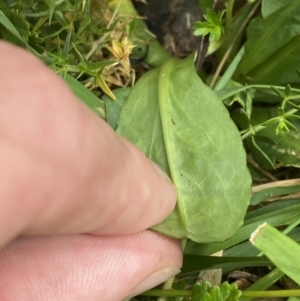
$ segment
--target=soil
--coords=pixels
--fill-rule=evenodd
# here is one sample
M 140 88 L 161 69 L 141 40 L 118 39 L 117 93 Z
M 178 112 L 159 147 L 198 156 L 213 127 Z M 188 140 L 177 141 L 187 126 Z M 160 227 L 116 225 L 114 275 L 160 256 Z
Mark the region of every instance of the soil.
M 150 31 L 155 34 L 159 42 L 175 57 L 184 57 L 196 50 L 197 46 L 200 42 L 200 38 L 193 36 L 193 26 L 194 22 L 202 20 L 202 13 L 199 6 L 198 0 L 148 0 L 146 5 L 144 2 L 136 0 L 133 2 L 140 15 L 146 18 L 145 21 Z
M 175 57 L 184 57 L 193 52 L 201 49 L 201 38 L 193 36 L 193 24 L 197 21 L 203 21 L 203 16 L 199 4 L 199 0 L 133 0 L 134 5 L 141 16 L 145 17 L 145 21 L 150 31 L 155 34 L 159 42 Z M 213 11 L 221 11 L 225 9 L 226 0 L 213 0 Z M 236 13 L 246 2 L 246 0 L 235 0 L 234 13 Z

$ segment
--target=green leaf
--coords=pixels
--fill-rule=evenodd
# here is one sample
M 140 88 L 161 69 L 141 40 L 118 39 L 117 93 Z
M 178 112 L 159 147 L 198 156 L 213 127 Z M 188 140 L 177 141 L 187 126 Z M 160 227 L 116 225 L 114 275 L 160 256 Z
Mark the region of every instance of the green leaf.
M 220 62 L 225 54 L 228 50 L 228 47 L 232 49 L 227 60 L 228 63 L 233 61 L 233 60 L 241 48 L 242 38 L 243 40 L 243 36 L 242 34 L 238 34 L 246 19 L 253 9 L 253 7 L 257 4 L 255 3 L 251 3 L 248 1 L 249 2 L 242 7 L 242 8 L 238 10 L 233 17 L 232 23 L 231 26 L 230 31 L 227 30 L 222 38 L 222 42 L 220 47 L 215 54 L 218 62 Z M 237 38 L 236 42 L 232 46 L 232 41 L 236 39 Z
M 229 82 L 233 75 L 239 63 L 243 57 L 245 53 L 245 51 L 244 47 L 242 47 L 227 69 L 226 71 L 221 78 L 217 83 L 214 89 L 217 93 L 218 92 L 224 89 Z
M 299 257 L 300 249 L 300 245 L 279 231 L 275 228 L 271 226 L 266 223 L 262 224 L 264 225 L 259 226 L 255 232 L 252 235 L 250 239 L 251 243 L 260 250 L 264 252 L 273 263 L 283 272 L 300 285 L 300 261 Z
M 251 205 L 255 206 L 268 199 L 271 198 L 287 195 L 289 194 L 300 193 L 300 180 L 298 179 L 292 179 L 294 180 L 289 180 L 266 184 L 257 186 L 253 188 L 253 195 L 251 199 Z
M 49 17 L 49 27 L 51 24 L 52 19 L 56 4 L 56 1 L 55 0 L 51 0 L 50 2 Z
M 2 24 L 8 31 L 11 34 L 15 37 L 16 37 L 19 42 L 21 42 L 22 45 L 26 45 L 26 42 L 20 34 L 18 30 L 17 30 L 15 26 L 7 17 L 3 12 L 3 11 L 0 10 L 0 24 Z
M 224 268 L 229 267 L 234 264 L 234 268 L 239 268 L 255 266 L 265 266 L 272 265 L 269 259 L 265 257 L 225 257 L 209 256 L 189 254 L 185 254 L 182 268 L 180 273 L 198 272 L 202 270 L 211 269 Z
M 224 31 L 222 23 L 222 17 L 224 13 L 225 12 L 218 12 L 218 13 L 208 9 L 206 15 L 205 13 L 204 17 L 206 20 L 206 22 L 201 22 L 199 21 L 194 23 L 194 35 L 199 36 L 204 36 L 208 34 L 210 34 L 209 40 L 212 42 L 220 39 Z
M 279 280 L 279 279 L 283 277 L 285 275 L 277 268 L 275 268 L 269 273 L 265 275 L 254 283 L 251 286 L 244 290 L 244 292 L 257 291 L 264 291 L 266 290 Z M 252 301 L 253 299 L 253 297 L 247 297 L 243 296 L 238 300 L 243 301 Z
M 123 106 L 128 98 L 130 93 L 132 89 L 130 88 L 121 88 L 119 89 L 113 90 L 113 92 L 116 98 L 116 100 L 111 99 L 110 97 L 105 95 L 103 96 L 103 100 L 105 104 L 106 110 L 106 117 L 107 121 L 114 130 L 115 130 L 117 126 L 117 122 Z
M 235 284 L 231 285 L 230 285 L 226 282 L 222 283 L 219 288 L 219 286 L 211 286 L 209 282 L 208 281 L 204 281 L 203 283 L 196 282 L 193 287 L 192 290 L 192 296 L 191 301 L 226 301 L 226 300 L 230 301 L 234 301 L 238 300 L 241 295 L 241 291 L 239 290 Z
M 207 292 L 210 287 L 210 283 L 206 281 L 205 281 L 201 284 L 198 282 L 195 283 L 192 289 L 192 300 L 190 301 L 197 301 L 206 300 L 210 300 L 208 292 Z
M 130 140 L 150 158 L 164 168 L 171 177 L 177 190 L 178 195 L 177 206 L 170 216 L 163 222 L 152 229 L 176 238 L 189 238 L 198 242 L 221 241 L 233 235 L 241 225 L 250 199 L 250 185 L 251 179 L 246 166 L 245 154 L 238 131 L 218 96 L 201 81 L 195 71 L 192 57 L 184 60 L 172 59 L 165 63 L 160 70 L 155 70 L 142 77 L 133 89 L 121 113 L 118 125 L 117 132 Z
M 251 21 L 248 27 L 248 39 L 245 46 L 246 53 L 240 65 L 239 70 L 241 74 L 246 75 L 254 68 L 274 54 L 278 49 L 288 43 L 291 38 L 300 34 L 300 0 L 286 0 L 282 1 L 285 5 L 278 10 L 264 18 L 256 18 Z M 269 2 L 271 6 L 272 0 L 265 0 L 265 2 Z
M 251 212 L 246 215 L 245 219 L 245 223 L 242 228 L 239 229 L 236 234 L 227 240 L 223 242 L 219 242 L 207 244 L 196 243 L 191 241 L 188 241 L 184 251 L 186 255 L 187 254 L 210 255 L 221 250 L 223 250 L 233 246 L 247 239 L 249 239 L 250 235 L 258 226 L 264 222 L 267 222 L 275 226 L 283 225 L 291 223 L 298 219 L 300 215 L 300 210 L 299 199 L 294 200 L 288 200 L 272 203 L 264 207 Z
M 64 79 L 71 89 L 76 96 L 82 101 L 92 110 L 100 117 L 103 118 L 105 117 L 104 106 L 101 100 L 94 94 L 73 77 L 68 74 L 66 74 L 64 78 Z
M 184 290 L 186 286 L 186 284 L 184 280 L 179 280 L 181 281 L 177 281 L 173 283 L 172 288 L 176 290 Z
M 300 77 L 296 69 L 300 67 L 299 55 L 300 51 L 300 35 L 296 35 L 298 36 L 293 37 L 290 41 L 280 48 L 273 54 L 267 59 L 260 64 L 252 70 L 248 75 L 254 83 L 265 84 L 271 84 L 284 85 L 288 83 L 300 83 Z
M 292 126 L 296 127 L 298 131 L 290 131 L 289 127 L 292 125 L 285 123 L 278 126 L 284 126 L 283 131 L 286 127 L 289 132 L 280 136 L 276 135 L 276 129 L 279 124 L 275 124 L 259 132 L 259 135 L 267 136 L 270 139 L 274 140 L 277 143 L 271 147 L 270 147 L 269 143 L 264 142 L 260 140 L 256 140 L 256 143 L 260 150 L 271 160 L 267 162 L 264 158 L 251 148 L 251 152 L 254 158 L 262 167 L 267 169 L 278 168 L 282 166 L 289 166 L 300 167 L 300 147 L 299 143 L 300 135 L 300 124 L 299 120 L 295 119 L 291 119 L 293 123 Z M 251 122 L 252 125 L 258 124 L 271 119 L 277 116 L 275 108 L 261 108 L 253 107 Z M 272 168 L 270 165 L 270 161 L 273 166 Z
M 263 0 L 262 3 L 262 16 L 265 18 L 272 14 L 273 13 L 282 9 L 286 6 L 286 1 L 278 0 Z
M 200 7 L 203 12 L 207 11 L 207 9 L 211 9 L 213 5 L 214 1 L 215 0 L 198 0 Z
M 300 301 L 300 297 L 290 297 L 286 300 L 289 301 Z

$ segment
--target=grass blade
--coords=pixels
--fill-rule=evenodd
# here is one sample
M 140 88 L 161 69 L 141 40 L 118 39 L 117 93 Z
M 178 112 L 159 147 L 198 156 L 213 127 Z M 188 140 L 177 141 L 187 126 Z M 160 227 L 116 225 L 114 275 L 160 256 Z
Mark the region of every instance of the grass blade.
M 222 77 L 217 83 L 214 89 L 217 92 L 221 91 L 225 87 L 232 77 L 237 68 L 245 53 L 245 49 L 244 46 L 243 46 L 238 53 L 226 71 Z
M 65 81 L 69 86 L 75 95 L 81 100 L 101 118 L 105 118 L 105 113 L 104 106 L 101 100 L 94 94 L 78 81 L 68 74 L 66 74 L 64 78 Z
M 282 271 L 300 285 L 300 261 L 299 257 L 300 251 L 300 246 L 294 241 L 270 225 L 266 223 L 264 223 L 256 229 L 256 231 L 251 235 L 250 242 L 256 247 L 260 250 L 264 252 L 269 259 Z
M 22 44 L 27 46 L 27 44 L 24 40 L 22 36 L 21 36 L 19 32 L 13 24 L 7 17 L 3 12 L 3 11 L 0 10 L 0 24 L 1 24 L 10 32 L 19 40 Z

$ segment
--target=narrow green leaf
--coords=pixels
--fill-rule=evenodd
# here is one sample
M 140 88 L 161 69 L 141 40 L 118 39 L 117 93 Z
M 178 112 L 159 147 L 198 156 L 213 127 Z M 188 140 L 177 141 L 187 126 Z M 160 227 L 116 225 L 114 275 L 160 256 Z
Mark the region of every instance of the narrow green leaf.
M 249 241 L 245 241 L 245 242 L 235 245 L 231 247 L 224 251 L 224 256 L 242 256 L 246 257 L 257 256 L 260 252 L 259 250 L 252 245 Z M 296 227 L 298 228 L 293 229 L 288 235 L 290 237 L 294 240 L 298 242 L 300 241 L 300 228 Z M 240 266 L 236 265 L 233 263 L 223 268 L 222 267 L 223 274 L 226 274 L 230 272 L 235 270 L 240 269 Z M 258 287 L 252 290 L 261 290 L 265 289 L 270 286 L 266 286 L 268 287 Z
M 254 68 L 275 53 L 279 48 L 283 46 L 293 37 L 300 34 L 300 0 L 286 0 L 284 1 L 285 6 L 264 18 L 259 18 L 253 19 L 248 27 L 248 39 L 246 43 L 246 53 L 240 65 L 239 70 L 243 75 L 247 74 Z M 266 0 L 270 2 L 274 0 Z
M 82 101 L 100 117 L 105 119 L 105 115 L 104 106 L 101 100 L 94 94 L 84 86 L 78 81 L 68 74 L 66 74 L 64 79 L 71 89 L 76 96 Z
M 237 68 L 245 53 L 245 50 L 243 45 L 238 53 L 225 72 L 222 77 L 217 83 L 214 89 L 217 93 L 218 92 L 224 89 L 224 88 L 228 83 L 232 77 Z
M 13 24 L 1 10 L 0 11 L 0 24 L 1 24 L 10 32 L 24 45 L 28 45 L 27 44 L 16 28 Z
M 291 87 L 288 83 L 285 88 L 285 96 L 288 97 L 290 96 L 291 92 Z
M 67 36 L 65 40 L 65 42 L 62 53 L 62 58 L 65 60 L 67 60 L 69 55 L 70 48 L 70 44 L 72 35 L 72 26 L 70 23 Z
M 283 272 L 300 285 L 300 261 L 299 256 L 300 252 L 300 248 L 299 244 L 294 241 L 283 234 L 275 228 L 265 223 L 260 226 L 257 229 L 251 236 L 250 240 L 252 244 L 260 250 L 264 252 L 273 263 Z
M 233 246 L 223 251 L 225 252 L 223 253 L 225 257 L 233 257 L 237 256 L 248 257 L 252 257 L 256 256 L 261 252 L 257 249 L 247 240 L 239 244 Z M 297 227 L 287 234 L 290 237 L 294 240 L 298 242 L 300 241 L 300 228 L 298 227 Z M 223 271 L 224 275 L 225 274 L 229 271 L 226 267 Z
M 238 39 L 237 36 L 238 34 L 245 21 L 253 9 L 256 4 L 257 3 L 250 3 L 248 0 L 247 2 L 242 8 L 238 10 L 233 17 L 233 21 L 231 25 L 230 31 L 226 31 L 224 36 L 222 38 L 222 42 L 220 48 L 217 50 L 216 55 L 217 61 L 220 62 L 228 50 L 229 46 L 232 49 L 228 58 L 227 62 L 232 62 L 235 57 L 241 48 L 241 43 L 243 38 L 243 34 L 239 34 Z M 232 41 L 237 38 L 236 42 L 232 46 Z
M 281 181 L 273 183 L 270 183 L 254 187 L 253 190 L 253 195 L 251 199 L 251 205 L 255 206 L 264 201 L 270 198 L 272 198 L 286 195 L 300 192 L 300 181 L 299 179 L 295 179 L 293 180 Z
M 56 0 L 51 0 L 50 3 L 49 14 L 48 19 L 49 17 L 49 27 L 51 24 L 53 15 L 56 4 Z
M 300 78 L 297 71 L 297 68 L 300 68 L 299 54 L 300 50 L 300 35 L 298 35 L 289 40 L 284 46 L 280 48 L 273 54 L 267 59 L 253 69 L 248 75 L 253 83 L 279 85 L 284 85 L 290 83 L 300 83 Z
M 266 290 L 279 280 L 281 278 L 284 276 L 284 273 L 277 268 L 274 268 L 271 272 L 265 275 L 254 283 L 243 292 L 257 291 L 261 291 Z M 253 297 L 246 297 L 242 296 L 239 300 L 240 301 L 250 301 L 254 299 Z
M 185 254 L 184 257 L 183 265 L 181 270 L 181 274 L 186 273 L 209 269 L 226 268 L 232 265 L 237 268 L 249 267 L 254 266 L 267 266 L 272 264 L 268 258 L 264 257 L 225 257 L 209 256 L 201 255 Z

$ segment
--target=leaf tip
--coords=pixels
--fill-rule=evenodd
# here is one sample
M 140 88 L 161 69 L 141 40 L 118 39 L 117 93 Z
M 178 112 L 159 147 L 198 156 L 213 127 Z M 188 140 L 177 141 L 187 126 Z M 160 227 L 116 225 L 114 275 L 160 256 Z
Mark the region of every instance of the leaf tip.
M 252 232 L 249 240 L 255 247 L 255 239 L 257 235 L 258 235 L 262 228 L 266 227 L 267 225 L 266 221 L 265 223 L 262 224 L 258 226 L 254 232 Z

